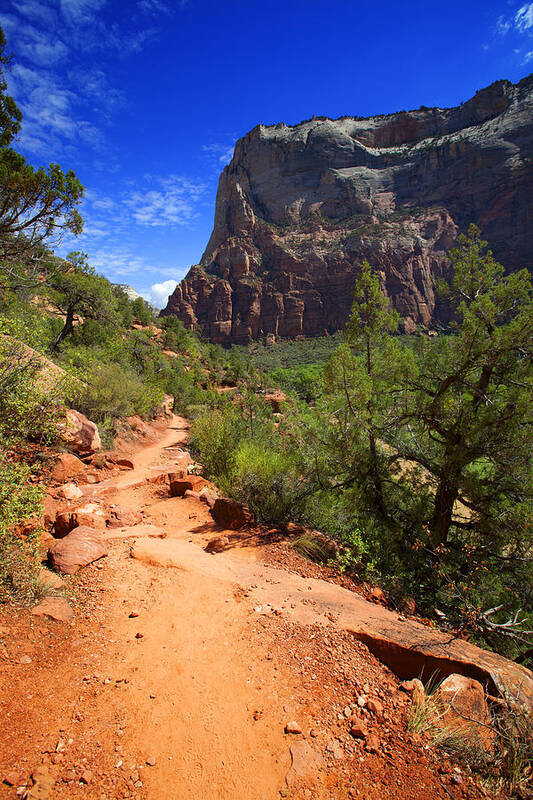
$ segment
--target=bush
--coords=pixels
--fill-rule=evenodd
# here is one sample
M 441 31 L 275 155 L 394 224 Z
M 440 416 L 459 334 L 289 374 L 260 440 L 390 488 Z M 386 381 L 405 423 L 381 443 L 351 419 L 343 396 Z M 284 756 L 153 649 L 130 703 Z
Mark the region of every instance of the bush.
M 30 469 L 27 464 L 10 463 L 2 456 L 0 460 L 0 602 L 14 601 L 19 602 L 29 602 L 34 598 L 38 587 L 37 579 L 39 563 L 38 554 L 38 533 L 25 540 L 16 535 L 15 530 L 16 523 L 39 511 L 41 502 L 42 492 L 39 488 L 28 484 Z
M 87 384 L 76 403 L 76 408 L 97 423 L 110 419 L 122 418 L 136 414 L 141 416 L 150 417 L 156 415 L 161 406 L 164 394 L 161 389 L 145 382 L 131 369 L 124 369 L 115 364 L 104 365 L 95 363 L 86 379 Z
M 217 408 L 200 415 L 193 423 L 190 433 L 190 443 L 204 467 L 206 474 L 220 485 L 224 491 L 228 491 L 231 485 L 232 477 L 235 466 L 236 449 L 244 430 L 244 424 L 241 417 L 233 406 L 229 404 L 222 408 Z

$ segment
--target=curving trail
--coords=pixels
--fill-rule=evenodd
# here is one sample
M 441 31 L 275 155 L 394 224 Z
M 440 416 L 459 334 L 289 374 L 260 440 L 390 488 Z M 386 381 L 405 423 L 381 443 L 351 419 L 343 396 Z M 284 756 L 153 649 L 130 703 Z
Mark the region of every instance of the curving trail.
M 394 637 L 396 626 L 406 626 L 416 638 L 429 631 L 324 580 L 304 577 L 264 563 L 265 542 L 251 532 L 231 533 L 231 548 L 214 556 L 203 551 L 207 540 L 224 532 L 216 529 L 206 506 L 193 498 L 168 498 L 168 486 L 153 480 L 179 464 L 188 428 L 187 421 L 174 415 L 156 443 L 140 448 L 131 457 L 135 469 L 87 489 L 87 495 L 144 512 L 144 524 L 110 533 L 108 558 L 86 569 L 74 583 L 78 598 L 85 598 L 70 629 L 59 623 L 29 620 L 26 631 L 33 666 L 25 671 L 15 654 L 0 675 L 11 691 L 0 696 L 0 710 L 5 726 L 0 737 L 0 775 L 14 764 L 28 783 L 29 768 L 40 764 L 48 780 L 37 781 L 27 797 L 42 800 L 186 800 L 274 800 L 285 797 L 307 800 L 426 800 L 432 798 L 481 797 L 470 783 L 464 789 L 444 780 L 423 747 L 405 734 L 406 695 L 397 691 L 398 681 L 348 630 L 379 630 Z M 349 735 L 349 716 L 362 713 L 379 743 L 372 748 Z M 363 692 L 378 699 L 385 709 L 375 717 L 359 710 L 356 700 Z M 14 788 L 1 784 L 0 798 L 15 798 Z M 301 734 L 285 734 L 286 723 L 296 720 Z M 27 714 L 28 696 L 34 712 Z

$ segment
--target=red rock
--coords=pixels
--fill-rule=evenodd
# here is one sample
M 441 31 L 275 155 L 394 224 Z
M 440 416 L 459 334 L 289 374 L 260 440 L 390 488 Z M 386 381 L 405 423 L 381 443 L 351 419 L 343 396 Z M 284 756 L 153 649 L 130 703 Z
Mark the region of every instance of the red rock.
M 55 573 L 46 568 L 42 568 L 39 572 L 38 577 L 38 581 L 48 590 L 55 590 L 63 588 L 65 586 L 65 582 Z
M 186 478 L 170 481 L 170 495 L 173 497 L 184 496 L 186 491 L 191 491 L 198 492 L 203 488 L 209 484 L 202 476 L 191 475 Z
M 210 540 L 204 550 L 209 553 L 217 553 L 222 552 L 229 547 L 230 543 L 228 537 L 224 536 L 220 536 Z
M 127 470 L 133 470 L 134 468 L 134 464 L 131 460 L 124 458 L 119 458 L 114 461 L 114 463 L 122 469 Z
M 366 739 L 365 748 L 368 752 L 378 754 L 380 747 L 380 741 L 377 735 L 373 734 L 369 734 Z
M 115 506 L 111 509 L 107 524 L 110 527 L 129 527 L 137 525 L 143 521 L 143 516 L 141 512 L 121 506 Z
M 4 783 L 9 786 L 15 786 L 19 783 L 20 777 L 19 772 L 13 771 L 9 771 L 4 775 L 3 782 Z
M 361 720 L 353 720 L 350 730 L 350 734 L 355 738 L 362 739 L 366 739 L 368 735 L 368 728 L 365 722 Z
M 74 477 L 82 475 L 86 472 L 86 468 L 83 462 L 73 454 L 67 453 L 61 453 L 56 456 L 56 461 L 51 473 L 51 477 L 55 480 L 64 483 Z
M 62 538 L 78 527 L 85 526 L 96 529 L 101 530 L 105 529 L 106 519 L 105 514 L 99 506 L 95 503 L 88 503 L 73 510 L 62 512 L 57 514 L 54 527 L 54 534 L 56 538 Z
M 216 523 L 221 527 L 228 529 L 236 530 L 248 525 L 254 524 L 254 518 L 252 512 L 245 506 L 235 501 L 228 498 L 217 498 L 211 511 L 213 517 Z
M 366 704 L 366 707 L 368 711 L 376 715 L 376 716 L 380 716 L 383 712 L 383 707 L 382 703 L 377 700 L 373 699 L 369 699 Z
M 400 688 L 404 691 L 412 696 L 413 702 L 420 704 L 424 702 L 426 694 L 424 684 L 418 679 L 414 679 L 412 680 L 404 681 L 400 684 Z
M 205 487 L 199 491 L 199 499 L 207 505 L 209 509 L 212 509 L 214 505 L 217 498 L 216 493 L 210 491 L 208 487 Z
M 64 421 L 60 427 L 61 438 L 64 441 L 68 448 L 81 455 L 89 455 L 102 448 L 97 426 L 78 411 L 71 409 L 67 409 Z
M 48 559 L 54 570 L 68 574 L 73 574 L 83 567 L 107 555 L 107 550 L 100 534 L 92 528 L 85 526 L 80 526 L 63 538 L 55 542 L 48 550 Z
M 477 680 L 453 673 L 443 681 L 433 696 L 434 700 L 443 710 L 438 717 L 437 724 L 462 736 L 475 740 L 487 750 L 491 750 L 494 746 L 496 739 L 496 733 L 492 727 L 492 718 L 487 704 L 483 687 Z
M 375 600 L 379 602 L 384 602 L 385 600 L 385 596 L 382 590 L 378 587 L 374 587 L 371 591 L 370 594 L 370 598 Z
M 79 487 L 72 483 L 67 483 L 57 489 L 57 495 L 67 500 L 74 500 L 78 499 L 82 496 L 83 492 Z
M 301 734 L 302 732 L 301 726 L 296 722 L 294 721 L 289 721 L 285 726 L 285 733 L 290 734 Z
M 314 751 L 306 741 L 301 740 L 291 743 L 290 747 L 291 761 L 291 766 L 286 776 L 286 782 L 288 787 L 295 787 L 299 784 L 307 781 L 310 774 L 319 768 L 322 764 L 323 760 L 319 754 Z
M 73 616 L 73 610 L 65 599 L 61 597 L 46 597 L 31 609 L 31 614 L 35 616 L 43 616 L 48 617 L 57 621 L 69 621 Z
M 156 758 L 155 755 L 149 755 L 146 759 L 146 764 L 149 766 L 155 766 L 156 762 Z
M 415 615 L 416 611 L 416 602 L 414 598 L 410 597 L 404 597 L 401 603 L 401 611 L 407 615 Z

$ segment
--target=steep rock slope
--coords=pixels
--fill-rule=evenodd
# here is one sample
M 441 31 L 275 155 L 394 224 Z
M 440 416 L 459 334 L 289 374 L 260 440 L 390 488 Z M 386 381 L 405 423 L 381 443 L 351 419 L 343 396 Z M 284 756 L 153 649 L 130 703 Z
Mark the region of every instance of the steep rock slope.
M 193 267 L 173 293 L 163 314 L 177 314 L 189 328 L 197 326 L 212 342 L 241 343 L 260 336 L 291 337 L 316 335 L 340 329 L 348 319 L 354 278 L 361 260 L 367 258 L 379 271 L 383 288 L 400 314 L 404 331 L 446 320 L 447 310 L 436 295 L 433 282 L 448 270 L 447 253 L 459 232 L 476 222 L 499 260 L 509 269 L 533 266 L 533 78 L 532 74 L 515 85 L 507 81 L 496 82 L 459 107 L 449 109 L 427 108 L 370 118 L 314 118 L 298 125 L 257 126 L 237 143 L 233 159 L 221 175 L 217 197 L 214 228 L 200 265 Z

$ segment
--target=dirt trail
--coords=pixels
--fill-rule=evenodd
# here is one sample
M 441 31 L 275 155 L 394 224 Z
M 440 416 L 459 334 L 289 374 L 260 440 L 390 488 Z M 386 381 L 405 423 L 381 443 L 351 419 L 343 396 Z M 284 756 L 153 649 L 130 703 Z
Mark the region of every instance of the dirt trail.
M 17 769 L 20 775 L 13 788 L 2 784 L 0 798 L 14 798 L 17 783 L 28 782 L 30 769 L 41 762 L 51 785 L 40 794 L 29 792 L 30 799 L 161 800 L 272 800 L 283 797 L 329 800 L 351 797 L 369 800 L 479 797 L 469 778 L 462 787 L 439 774 L 428 753 L 405 733 L 406 695 L 397 692 L 398 681 L 358 640 L 338 628 L 349 627 L 341 616 L 390 613 L 324 581 L 305 578 L 264 564 L 261 543 L 252 536 L 233 537 L 231 550 L 211 556 L 202 549 L 211 537 L 224 533 L 216 529 L 205 505 L 192 498 L 168 498 L 168 486 L 145 481 L 160 471 L 171 471 L 187 434 L 187 421 L 175 416 L 158 442 L 133 454 L 134 470 L 105 482 L 105 501 L 143 511 L 144 523 L 165 534 L 165 539 L 138 537 L 135 526 L 111 541 L 107 559 L 86 569 L 74 586 L 77 596 L 87 598 L 87 607 L 67 630 L 59 623 L 20 619 L 19 624 L 27 633 L 27 650 L 10 633 L 2 673 L 5 688 L 0 705 L 5 727 L 0 750 L 0 770 Z M 348 716 L 362 713 L 379 743 L 370 748 L 349 735 Z M 374 717 L 358 707 L 357 695 L 376 697 L 385 709 Z M 295 720 L 303 734 L 285 734 L 285 724 Z M 21 666 L 24 651 L 34 666 Z M 103 485 L 88 488 L 97 497 Z

